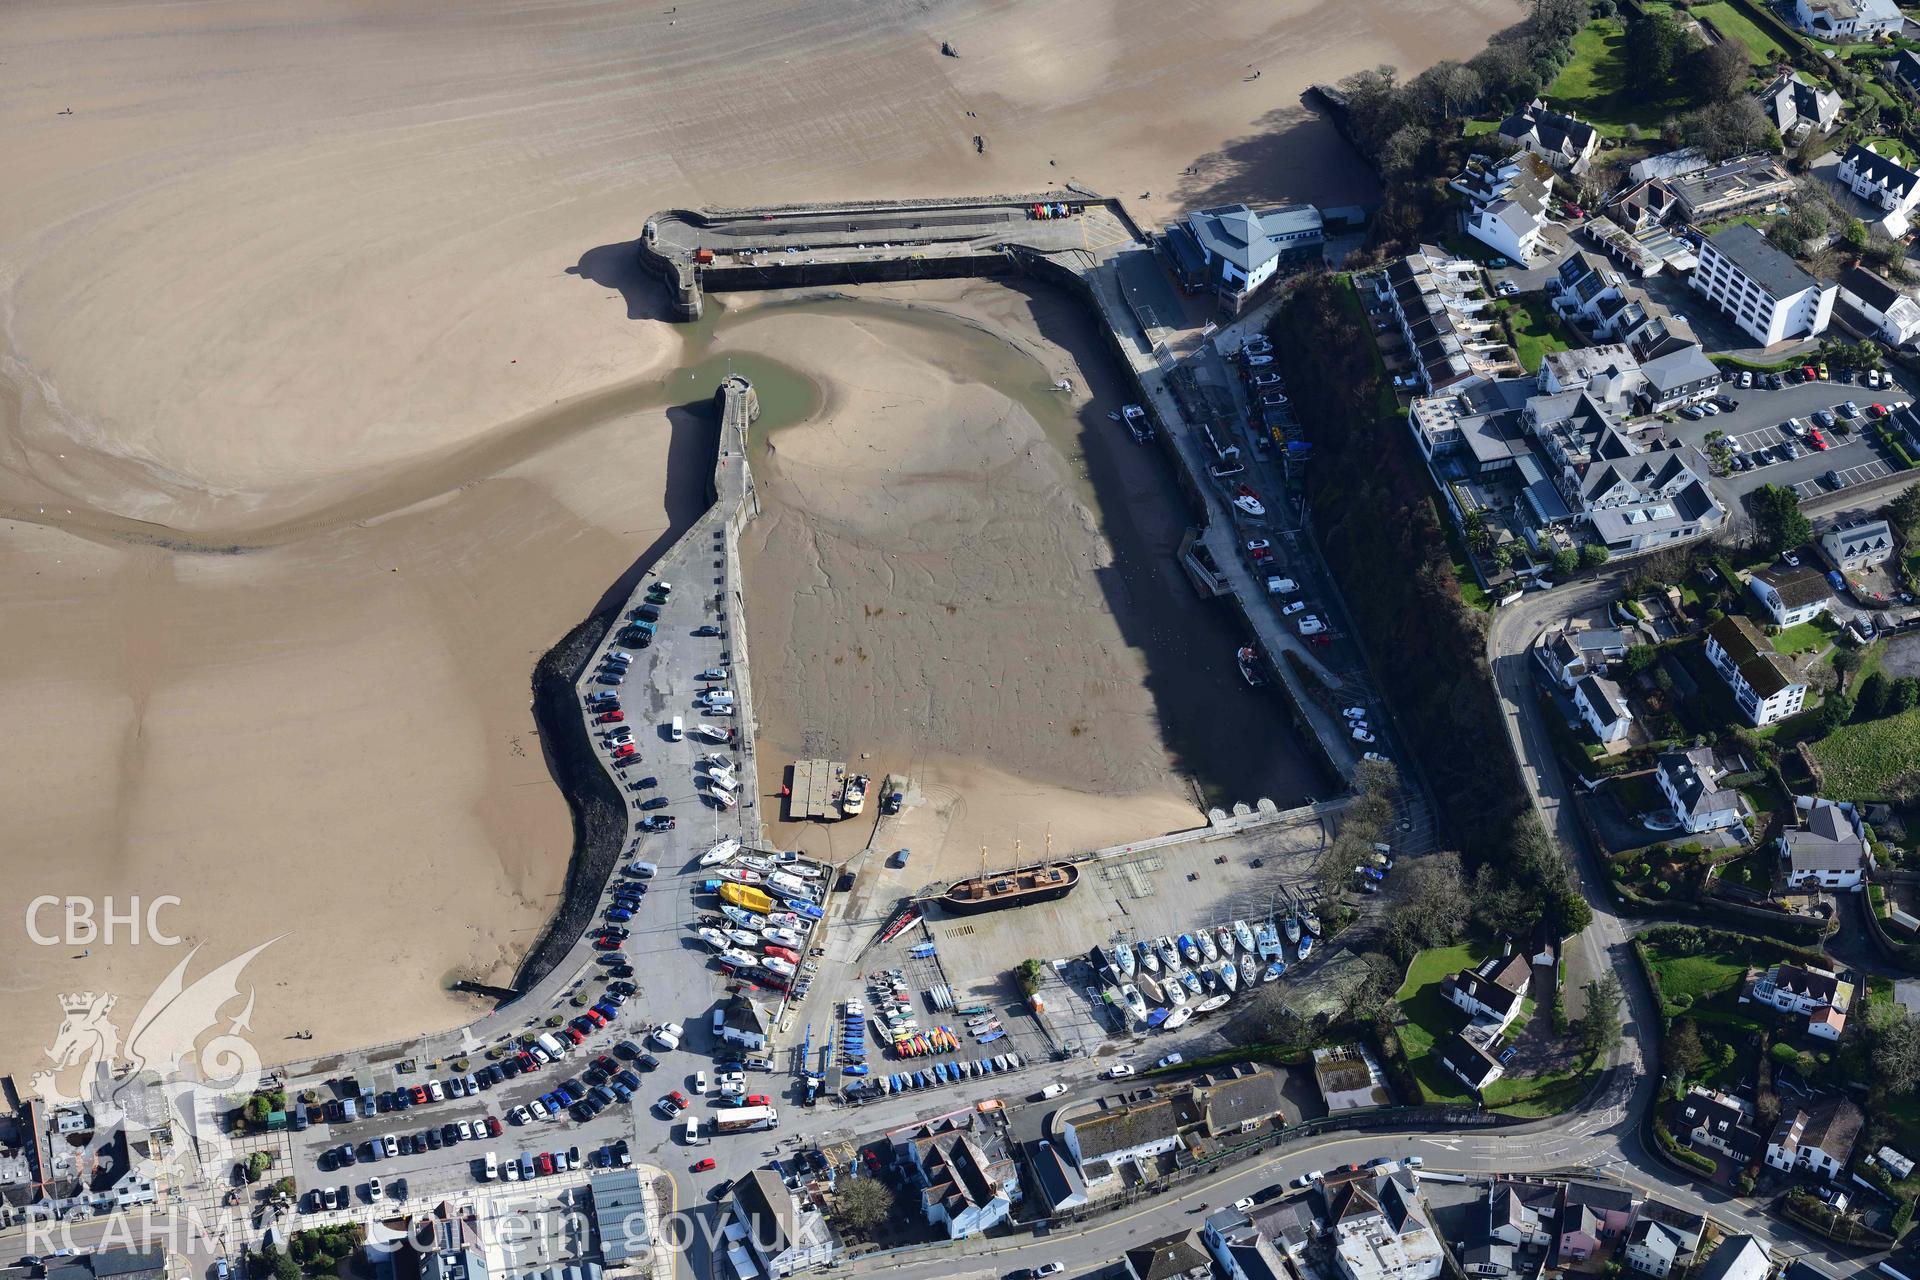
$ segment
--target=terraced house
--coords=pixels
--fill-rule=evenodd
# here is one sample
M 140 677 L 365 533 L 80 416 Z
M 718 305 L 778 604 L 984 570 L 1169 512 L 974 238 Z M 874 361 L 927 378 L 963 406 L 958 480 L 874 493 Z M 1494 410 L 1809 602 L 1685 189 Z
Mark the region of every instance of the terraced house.
M 949 1239 L 963 1239 L 1004 1223 L 1024 1194 L 1005 1130 L 997 1121 L 997 1111 L 958 1110 L 892 1132 L 888 1134 L 895 1166 L 919 1193 L 921 1213 L 928 1225 L 945 1231 Z
M 1920 198 L 1920 173 L 1888 155 L 1882 155 L 1873 142 L 1850 145 L 1835 175 L 1835 180 L 1859 198 L 1881 211 L 1881 217 L 1874 225 L 1890 237 L 1901 238 L 1911 229 L 1911 213 Z

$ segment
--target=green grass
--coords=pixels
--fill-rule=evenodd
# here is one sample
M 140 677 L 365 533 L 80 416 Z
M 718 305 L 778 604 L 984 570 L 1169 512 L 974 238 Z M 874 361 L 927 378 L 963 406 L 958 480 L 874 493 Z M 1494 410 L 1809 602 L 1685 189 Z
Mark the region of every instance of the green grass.
M 1530 373 L 1537 371 L 1546 354 L 1567 350 L 1570 344 L 1562 337 L 1558 321 L 1550 313 L 1543 298 L 1515 298 L 1506 312 L 1513 326 L 1516 354 L 1523 368 Z
M 1463 130 L 1463 137 L 1470 138 L 1497 133 L 1500 121 L 1494 120 L 1481 120 L 1477 119 L 1466 121 Z
M 1557 1115 L 1575 1105 L 1593 1084 L 1593 1072 L 1588 1070 L 1549 1073 L 1534 1077 L 1503 1077 L 1489 1085 L 1482 1095 L 1488 1108 L 1515 1116 L 1535 1118 Z
M 1825 613 L 1810 621 L 1784 629 L 1772 638 L 1773 647 L 1777 653 L 1789 656 L 1809 652 L 1815 652 L 1825 649 L 1840 629 Z
M 1828 792 L 1843 799 L 1868 800 L 1884 798 L 1895 781 L 1908 773 L 1920 771 L 1920 707 L 1897 715 L 1864 723 L 1846 724 L 1812 745 L 1813 754 L 1824 772 Z
M 1595 19 L 1574 38 L 1572 58 L 1543 95 L 1552 106 L 1574 112 L 1607 136 L 1622 137 L 1630 125 L 1657 130 L 1665 118 L 1687 108 L 1685 85 L 1667 101 L 1655 101 L 1627 84 L 1624 25 L 1616 19 Z
M 1747 51 L 1749 59 L 1756 67 L 1771 66 L 1785 57 L 1777 43 L 1749 18 L 1724 0 L 1716 0 L 1712 3 L 1693 5 L 1689 11 L 1693 16 L 1710 22 L 1725 37 L 1738 41 Z
M 1736 989 L 1744 977 L 1747 966 L 1744 961 L 1712 953 L 1693 955 L 1669 955 L 1651 944 L 1648 951 L 1670 1014 L 1683 1011 L 1674 1009 L 1672 1002 L 1681 995 L 1691 996 L 1696 1010 L 1703 1001 Z
M 1396 996 L 1406 1018 L 1399 1029 L 1402 1048 L 1427 1101 L 1463 1101 L 1468 1099 L 1464 1086 L 1431 1055 L 1436 1042 L 1451 1034 L 1461 1022 L 1461 1012 L 1441 996 L 1438 985 L 1445 976 L 1476 964 L 1480 958 L 1470 946 L 1462 945 L 1419 952 L 1409 967 L 1408 977 Z

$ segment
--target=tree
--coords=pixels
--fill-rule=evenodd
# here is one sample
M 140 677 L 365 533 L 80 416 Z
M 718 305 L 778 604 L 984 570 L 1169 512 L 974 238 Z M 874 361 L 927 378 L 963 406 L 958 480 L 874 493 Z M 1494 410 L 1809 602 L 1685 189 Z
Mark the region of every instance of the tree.
M 1894 682 L 1890 702 L 1891 714 L 1899 714 L 1913 709 L 1916 705 L 1920 705 L 1920 678 L 1908 676 L 1899 678 Z
M 1805 543 L 1812 537 L 1811 523 L 1801 511 L 1799 497 L 1792 489 L 1770 484 L 1761 486 L 1750 497 L 1755 521 L 1764 545 L 1770 554 L 1776 555 Z
M 1021 961 L 1015 971 L 1016 981 L 1025 995 L 1031 997 L 1037 992 L 1041 984 L 1044 970 L 1042 961 L 1032 958 Z
M 1310 1024 L 1287 1002 L 1292 990 L 1284 983 L 1269 983 L 1258 987 L 1243 1016 L 1232 1025 L 1243 1043 L 1294 1046 L 1306 1043 L 1311 1032 Z
M 1416 112 L 1430 124 L 1440 124 L 1468 114 L 1477 106 L 1485 91 L 1479 72 L 1457 61 L 1442 61 L 1420 74 L 1407 88 Z
M 1441 852 L 1419 859 L 1401 873 L 1402 892 L 1398 902 L 1386 919 L 1388 943 L 1394 953 L 1405 961 L 1422 949 L 1450 944 L 1462 935 L 1472 907 L 1458 853 Z
M 1869 232 L 1864 222 L 1857 218 L 1849 218 L 1842 230 L 1842 240 L 1856 251 L 1864 250 L 1869 242 Z
M 1681 1018 L 1675 1022 L 1663 1042 L 1663 1051 L 1668 1072 L 1684 1080 L 1693 1074 L 1705 1058 L 1705 1050 L 1696 1025 L 1691 1018 Z
M 1617 977 L 1610 972 L 1604 972 L 1585 986 L 1586 1010 L 1582 1020 L 1583 1046 L 1590 1055 L 1603 1059 L 1620 1042 L 1622 1030 L 1620 1018 L 1624 995 Z
M 1579 567 L 1579 554 L 1569 547 L 1563 547 L 1556 550 L 1552 558 L 1552 567 L 1554 572 L 1561 577 L 1569 576 Z
M 1375 154 L 1375 161 L 1382 174 L 1389 177 L 1407 175 L 1417 170 L 1433 140 L 1431 132 L 1420 124 L 1408 123 L 1398 128 L 1386 138 Z
M 1778 133 L 1757 103 L 1746 95 L 1737 95 L 1731 99 L 1710 103 L 1682 117 L 1677 124 L 1678 139 L 1686 144 L 1699 147 L 1711 159 L 1722 159 L 1748 151 L 1771 148 L 1778 149 Z M 1808 234 L 1802 227 L 1795 227 L 1802 240 Z
M 1843 680 L 1859 669 L 1863 659 L 1858 649 L 1841 646 L 1834 649 L 1830 662 L 1833 669 Z
M 1551 44 L 1570 42 L 1587 24 L 1590 14 L 1588 0 L 1533 0 L 1531 19 L 1532 34 L 1537 43 Z
M 1694 99 L 1703 103 L 1712 103 L 1730 99 L 1744 89 L 1752 70 L 1744 46 L 1733 40 L 1723 40 L 1697 49 L 1687 58 L 1686 71 Z
M 883 1182 L 873 1177 L 860 1177 L 841 1180 L 835 1193 L 834 1204 L 838 1216 L 846 1225 L 860 1232 L 869 1232 L 892 1216 L 894 1208 L 894 1192 Z
M 1866 677 L 1859 685 L 1855 698 L 1855 715 L 1861 722 L 1880 719 L 1887 714 L 1892 693 L 1892 684 L 1883 673 L 1876 671 Z
M 1909 1094 L 1920 1081 L 1920 1032 L 1903 1006 L 1891 1001 L 1867 1004 L 1867 1027 L 1871 1058 L 1877 1083 L 1894 1096 Z
M 1852 716 L 1854 708 L 1852 699 L 1843 692 L 1835 692 L 1822 703 L 1818 722 L 1823 734 L 1830 734 L 1846 723 Z
M 1642 96 L 1655 102 L 1672 97 L 1672 82 L 1676 68 L 1689 51 L 1690 43 L 1686 31 L 1669 14 L 1655 13 L 1632 18 L 1628 23 L 1625 34 L 1625 60 L 1629 82 Z

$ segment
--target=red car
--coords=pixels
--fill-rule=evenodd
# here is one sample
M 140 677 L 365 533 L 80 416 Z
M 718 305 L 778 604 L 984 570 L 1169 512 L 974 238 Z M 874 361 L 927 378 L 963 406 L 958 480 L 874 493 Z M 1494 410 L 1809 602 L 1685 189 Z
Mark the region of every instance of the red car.
M 710 1157 L 701 1159 L 692 1166 L 692 1172 L 704 1172 L 713 1170 L 716 1166 L 716 1160 Z
M 1319 634 L 1310 638 L 1313 644 L 1324 647 L 1329 646 L 1332 642 L 1331 637 L 1323 634 Z
M 584 1041 L 587 1036 L 577 1028 L 569 1026 L 563 1029 L 564 1033 L 569 1039 L 573 1045 L 578 1045 Z
M 621 939 L 603 936 L 596 938 L 593 945 L 597 949 L 603 951 L 615 951 L 623 949 L 623 943 Z
M 595 1009 L 589 1009 L 585 1015 L 592 1023 L 596 1027 L 603 1027 L 608 1024 L 605 1016 Z
M 616 710 L 604 713 L 595 717 L 595 723 L 603 724 L 608 723 L 619 723 L 624 721 L 624 712 Z
M 615 760 L 622 760 L 635 756 L 637 752 L 637 747 L 629 743 L 616 748 L 612 755 Z
M 554 1172 L 551 1154 L 541 1151 L 535 1158 L 535 1166 L 540 1175 L 550 1175 Z
M 414 1086 L 411 1091 L 412 1102 L 416 1105 L 424 1104 L 430 1101 L 430 1094 L 424 1086 Z
M 1807 380 L 1818 380 L 1818 371 L 1813 365 L 1807 365 L 1802 367 L 1801 372 Z
M 537 1070 L 541 1065 L 538 1059 L 530 1053 L 522 1051 L 516 1059 L 523 1072 L 531 1072 Z
M 1808 440 L 1814 449 L 1824 451 L 1830 447 L 1829 442 L 1818 429 L 1812 429 L 1808 435 Z
M 592 1065 L 599 1068 L 610 1075 L 617 1074 L 621 1068 L 613 1057 L 604 1054 L 594 1060 Z
M 500 1136 L 503 1131 L 502 1123 L 497 1116 L 489 1115 L 484 1119 L 489 1136 L 496 1137 Z
M 743 1105 L 748 1106 L 771 1106 L 770 1099 L 764 1095 L 748 1095 L 745 1099 Z
M 1875 403 L 1870 406 L 1870 412 L 1873 417 L 1878 418 L 1884 417 L 1888 415 L 1889 411 L 1883 404 Z
M 667 1116 L 672 1117 L 685 1109 L 688 1104 L 685 1096 L 676 1089 L 660 1099 L 658 1106 Z

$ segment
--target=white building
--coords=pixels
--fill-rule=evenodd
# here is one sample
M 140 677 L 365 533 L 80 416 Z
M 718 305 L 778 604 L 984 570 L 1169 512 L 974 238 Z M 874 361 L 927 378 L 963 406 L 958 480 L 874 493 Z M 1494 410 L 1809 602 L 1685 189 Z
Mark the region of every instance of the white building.
M 1863 41 L 1898 33 L 1905 19 L 1893 0 L 1795 0 L 1794 23 L 1804 32 L 1818 39 L 1828 41 Z
M 1769 244 L 1757 229 L 1742 222 L 1717 232 L 1701 240 L 1699 265 L 1689 283 L 1764 347 L 1791 339 L 1823 333 L 1829 324 L 1837 286 L 1816 280 L 1787 255 Z
M 1836 127 L 1844 101 L 1839 93 L 1811 84 L 1797 71 L 1783 70 L 1757 94 L 1758 101 L 1784 139 L 1815 132 L 1824 136 Z
M 1827 609 L 1832 600 L 1832 594 L 1823 572 L 1813 565 L 1792 566 L 1781 563 L 1757 570 L 1749 578 L 1750 591 L 1766 611 L 1773 625 L 1784 628 L 1811 621 Z
M 1281 274 L 1315 265 L 1324 260 L 1324 221 L 1318 209 L 1308 204 L 1255 210 L 1243 204 L 1200 210 L 1167 228 L 1163 242 L 1184 287 L 1191 291 L 1212 290 L 1227 314 L 1238 314 L 1260 289 Z
M 1882 518 L 1828 530 L 1820 539 L 1820 546 L 1828 561 L 1843 574 L 1855 572 L 1889 560 L 1894 552 L 1894 542 L 1889 523 Z
M 734 1182 L 722 1245 L 739 1280 L 777 1279 L 831 1262 L 836 1245 L 819 1209 L 810 1202 L 799 1200 L 773 1171 L 761 1167 Z
M 1787 1113 L 1785 1109 L 1769 1143 L 1765 1159 L 1769 1165 L 1784 1172 L 1804 1168 L 1835 1179 L 1847 1165 L 1863 1125 L 1864 1118 L 1858 1107 L 1845 1099 L 1829 1097 L 1812 1102 L 1807 1109 Z
M 1782 1012 L 1809 1018 L 1809 1033 L 1828 1039 L 1837 1039 L 1843 1031 L 1854 991 L 1854 984 L 1841 980 L 1834 972 L 1816 967 L 1791 964 L 1777 964 L 1755 979 L 1749 993 L 1751 1000 Z
M 1890 237 L 1901 238 L 1911 229 L 1911 212 L 1920 198 L 1920 174 L 1890 156 L 1880 154 L 1874 143 L 1850 145 L 1835 174 L 1835 180 L 1859 198 L 1881 211 L 1882 215 L 1876 225 Z
M 1675 1268 L 1690 1265 L 1695 1259 L 1705 1224 L 1704 1218 L 1649 1198 L 1640 1205 L 1627 1236 L 1626 1260 L 1629 1267 L 1644 1274 L 1660 1277 L 1668 1276 Z
M 1712 749 L 1704 746 L 1682 751 L 1666 751 L 1656 758 L 1655 780 L 1675 815 L 1689 833 L 1699 834 L 1714 830 L 1740 826 L 1743 820 L 1743 801 L 1738 791 L 1717 786 L 1718 770 Z
M 1633 717 L 1620 686 L 1608 677 L 1594 675 L 1583 678 L 1574 685 L 1572 699 L 1585 724 L 1601 743 L 1610 746 L 1624 742 L 1630 734 Z
M 1563 169 L 1578 174 L 1585 171 L 1600 142 L 1598 131 L 1573 116 L 1553 111 L 1537 98 L 1524 109 L 1506 118 L 1499 127 L 1498 139 L 1505 146 L 1519 148 L 1540 156 L 1556 169 Z
M 1330 1177 L 1320 1188 L 1328 1206 L 1325 1217 L 1333 1232 L 1335 1264 L 1344 1280 L 1433 1280 L 1441 1274 L 1443 1263 L 1441 1246 L 1419 1203 L 1413 1175 L 1407 1170 L 1384 1176 L 1356 1170 Z
M 1787 661 L 1777 654 L 1749 620 L 1734 615 L 1711 625 L 1707 630 L 1704 653 L 1728 685 L 1742 714 L 1756 726 L 1768 725 L 1800 711 L 1804 706 L 1807 687 Z
M 1524 266 L 1541 251 L 1551 190 L 1551 170 L 1541 158 L 1520 150 L 1499 163 L 1473 164 L 1449 184 L 1468 200 L 1462 221 L 1467 233 L 1515 263 Z
M 1838 302 L 1846 313 L 1842 317 L 1856 328 L 1895 347 L 1907 346 L 1920 338 L 1920 305 L 1909 292 L 1861 266 L 1856 265 L 1843 275 L 1839 285 Z
M 1787 828 L 1777 840 L 1777 847 L 1785 865 L 1788 884 L 1794 888 L 1855 889 L 1863 882 L 1874 866 L 1864 826 L 1854 805 L 1812 796 L 1795 796 L 1794 803 L 1800 825 Z
M 1090 1190 L 1098 1187 L 1104 1175 L 1116 1174 L 1121 1165 L 1145 1160 L 1173 1150 L 1179 1143 L 1179 1122 L 1173 1098 L 1163 1096 L 1150 1101 L 1114 1107 L 1065 1119 L 1061 1124 L 1063 1144 L 1083 1175 Z

